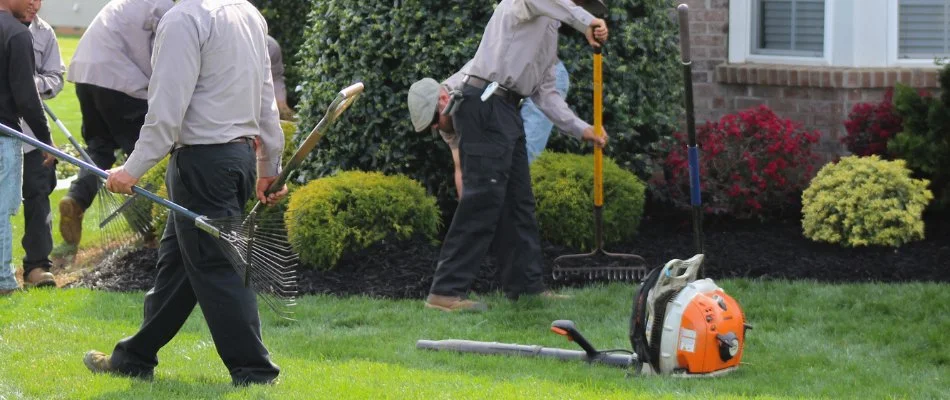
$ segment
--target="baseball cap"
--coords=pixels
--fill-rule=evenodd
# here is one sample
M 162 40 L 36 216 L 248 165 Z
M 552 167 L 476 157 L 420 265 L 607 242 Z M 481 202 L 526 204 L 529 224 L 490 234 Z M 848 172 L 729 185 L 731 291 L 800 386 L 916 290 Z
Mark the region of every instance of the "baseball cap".
M 416 132 L 421 132 L 430 127 L 437 111 L 440 87 L 440 83 L 431 78 L 424 78 L 412 84 L 409 90 L 408 97 L 408 106 L 412 123 Z

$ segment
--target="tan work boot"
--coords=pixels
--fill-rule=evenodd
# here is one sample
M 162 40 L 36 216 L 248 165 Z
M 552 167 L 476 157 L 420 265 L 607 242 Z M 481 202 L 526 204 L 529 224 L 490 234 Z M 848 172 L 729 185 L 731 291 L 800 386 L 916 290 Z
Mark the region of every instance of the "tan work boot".
M 132 377 L 148 380 L 154 379 L 152 372 L 132 373 L 125 372 L 114 369 L 111 364 L 111 356 L 99 351 L 93 350 L 88 351 L 83 358 L 83 362 L 88 369 L 94 373 L 108 373 L 116 375 Z
M 457 311 L 474 311 L 478 312 L 483 311 L 487 311 L 487 306 L 486 304 L 456 297 L 429 294 L 424 307 L 431 308 L 448 312 Z
M 7 296 L 11 295 L 19 289 L 0 289 L 0 296 Z
M 68 196 L 64 196 L 59 202 L 60 220 L 59 224 L 61 235 L 64 241 L 71 245 L 76 246 L 80 243 L 82 232 L 82 223 L 84 211 L 77 201 Z
M 34 268 L 24 279 L 25 286 L 34 287 L 55 287 L 56 285 L 54 275 L 43 268 Z

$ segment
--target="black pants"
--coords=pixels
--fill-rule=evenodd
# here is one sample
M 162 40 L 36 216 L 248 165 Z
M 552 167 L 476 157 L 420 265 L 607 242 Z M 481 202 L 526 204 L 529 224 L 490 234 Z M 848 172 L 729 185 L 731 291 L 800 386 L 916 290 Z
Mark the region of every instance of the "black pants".
M 218 353 L 236 384 L 271 382 L 280 373 L 279 367 L 271 362 L 262 340 L 256 295 L 243 285 L 243 281 L 226 259 L 212 236 L 197 228 L 192 220 L 169 213 L 168 223 L 160 243 L 158 263 L 159 271 L 153 288 L 145 296 L 144 321 L 137 334 L 119 341 L 112 356 L 112 366 L 127 375 L 149 374 L 158 363 L 157 352 L 175 336 L 197 303 L 206 319 Z M 166 183 L 172 201 L 196 213 L 213 219 L 241 214 L 248 199 L 254 195 L 256 180 L 256 162 L 252 144 L 247 142 L 181 148 L 172 154 L 166 174 Z
M 23 176 L 22 191 L 24 210 L 24 235 L 21 242 L 25 252 L 25 256 L 23 260 L 23 274 L 25 278 L 34 269 L 40 267 L 48 269 L 52 266 L 49 256 L 53 247 L 52 229 L 51 222 L 52 217 L 49 196 L 55 188 L 56 184 L 55 167 L 43 167 L 43 151 L 35 149 L 23 155 Z
M 121 92 L 93 85 L 76 83 L 76 93 L 82 115 L 82 130 L 81 135 L 86 145 L 85 149 L 95 165 L 101 169 L 112 168 L 116 160 L 115 151 L 120 148 L 127 155 L 131 153 L 137 140 L 147 112 L 148 105 L 146 100 L 134 98 Z M 83 169 L 68 191 L 68 196 L 74 199 L 85 209 L 89 207 L 94 199 L 101 183 L 99 177 Z
M 481 90 L 467 85 L 463 90 L 464 100 L 454 116 L 455 129 L 460 133 L 460 158 L 463 174 L 463 193 L 444 241 L 430 293 L 447 296 L 463 296 L 469 289 L 487 252 L 491 249 L 496 257 L 503 291 L 510 298 L 515 299 L 524 294 L 536 294 L 544 290 L 542 256 L 535 212 L 535 201 L 531 186 L 524 131 L 520 113 L 514 103 L 494 95 L 486 102 L 480 101 Z

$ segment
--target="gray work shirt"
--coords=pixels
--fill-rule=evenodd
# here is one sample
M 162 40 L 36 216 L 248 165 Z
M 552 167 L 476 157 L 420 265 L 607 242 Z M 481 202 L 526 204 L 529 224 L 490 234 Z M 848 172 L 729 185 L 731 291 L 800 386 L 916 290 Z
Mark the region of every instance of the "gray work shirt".
M 149 109 L 134 150 L 125 164 L 125 170 L 137 179 L 179 145 L 221 144 L 241 137 L 260 136 L 261 148 L 258 152 L 258 177 L 270 177 L 279 174 L 284 138 L 280 125 L 270 68 L 270 61 L 266 45 L 267 23 L 257 9 L 245 0 L 181 0 L 162 19 L 157 29 L 148 94 Z
M 68 69 L 67 80 L 71 82 L 89 84 L 125 93 L 134 98 L 146 99 L 148 94 L 148 85 L 152 70 L 150 63 L 156 28 L 161 18 L 175 3 L 171 0 L 112 0 L 101 9 L 80 39 Z
M 459 87 L 463 76 L 467 74 L 498 83 L 525 97 L 529 97 L 542 112 L 559 130 L 579 139 L 590 125 L 575 115 L 555 87 L 558 43 L 558 32 L 562 21 L 580 32 L 584 32 L 594 19 L 592 15 L 569 0 L 502 0 L 496 8 L 485 30 L 477 52 L 471 61 L 445 83 L 451 87 Z
M 47 22 L 36 16 L 29 27 L 33 40 L 34 57 L 36 68 L 34 79 L 36 86 L 41 98 L 45 100 L 53 98 L 63 90 L 65 67 L 62 61 L 58 43 L 54 30 Z M 20 125 L 24 134 L 35 138 L 34 133 L 22 119 Z M 22 147 L 25 154 L 35 149 L 32 145 L 24 143 Z

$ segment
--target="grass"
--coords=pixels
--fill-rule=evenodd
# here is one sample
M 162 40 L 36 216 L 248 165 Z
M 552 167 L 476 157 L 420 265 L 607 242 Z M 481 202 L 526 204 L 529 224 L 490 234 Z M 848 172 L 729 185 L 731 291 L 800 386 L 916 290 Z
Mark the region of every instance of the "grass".
M 590 398 L 595 399 L 676 398 L 950 398 L 950 345 L 946 339 L 950 326 L 950 291 L 938 284 L 869 284 L 847 285 L 730 280 L 719 283 L 740 301 L 751 325 L 742 368 L 733 374 L 715 379 L 627 378 L 620 369 L 549 360 L 433 352 L 414 349 L 415 340 L 458 338 L 570 348 L 577 348 L 547 330 L 553 319 L 573 319 L 594 344 L 602 348 L 629 348 L 627 328 L 633 286 L 619 284 L 573 291 L 575 299 L 545 303 L 536 299 L 514 304 L 491 296 L 492 310 L 484 314 L 447 314 L 421 308 L 421 301 L 387 301 L 364 298 L 304 297 L 297 308 L 298 322 L 286 323 L 263 311 L 263 336 L 275 362 L 282 367 L 281 382 L 273 387 L 232 388 L 200 313 L 195 311 L 178 336 L 160 352 L 154 383 L 88 373 L 80 359 L 89 348 L 110 352 L 116 341 L 135 332 L 142 317 L 142 293 L 116 294 L 77 289 L 50 291 L 39 290 L 0 299 L 0 398 L 281 398 Z

